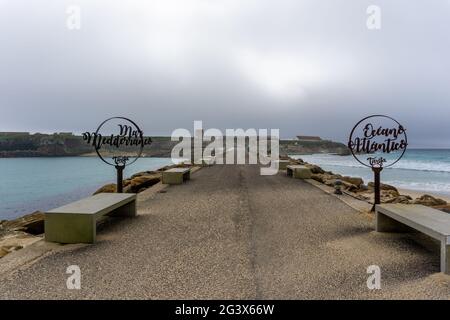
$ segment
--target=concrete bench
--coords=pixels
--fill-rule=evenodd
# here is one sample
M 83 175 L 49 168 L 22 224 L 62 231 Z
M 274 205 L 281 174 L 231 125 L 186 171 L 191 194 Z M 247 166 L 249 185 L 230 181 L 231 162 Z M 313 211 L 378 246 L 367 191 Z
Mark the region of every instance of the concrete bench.
M 279 163 L 278 164 L 279 171 L 280 170 L 286 170 L 288 165 L 290 164 L 290 161 L 288 160 L 276 160 L 275 162 Z
M 308 167 L 301 165 L 288 165 L 286 169 L 287 171 L 287 176 L 293 177 L 299 179 L 310 179 L 312 174 L 310 169 Z
M 162 183 L 165 184 L 181 184 L 185 181 L 190 180 L 190 168 L 174 168 L 166 170 L 162 174 Z
M 450 214 L 424 206 L 420 205 L 390 204 L 376 205 L 376 231 L 381 232 L 396 232 L 407 231 L 406 226 L 425 234 L 439 241 L 441 246 L 440 253 L 440 268 L 443 273 L 450 274 Z
M 127 216 L 131 217 L 136 215 L 136 194 L 101 193 L 96 195 L 80 200 L 58 208 L 49 211 L 45 213 L 45 240 L 49 242 L 68 243 L 95 243 L 96 239 L 96 222 L 105 215 L 123 216 Z

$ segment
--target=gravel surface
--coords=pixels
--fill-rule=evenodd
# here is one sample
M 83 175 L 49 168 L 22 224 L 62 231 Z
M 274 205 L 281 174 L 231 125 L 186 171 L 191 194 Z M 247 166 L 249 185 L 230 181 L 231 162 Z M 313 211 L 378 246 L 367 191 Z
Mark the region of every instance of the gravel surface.
M 371 299 L 398 298 L 412 299 L 422 298 L 450 299 L 450 277 L 439 273 L 439 252 L 434 248 L 417 241 L 417 235 L 375 233 L 369 216 L 356 211 L 334 197 L 303 181 L 286 177 L 283 173 L 273 176 L 260 176 L 258 166 L 215 165 L 196 172 L 188 183 L 163 189 L 159 192 L 143 197 L 139 205 L 138 217 L 130 219 L 113 218 L 99 229 L 96 245 L 66 246 L 2 278 L 0 282 L 0 298 L 53 299 L 321 299 Z M 82 271 L 81 290 L 68 290 L 66 268 L 70 265 L 78 265 Z M 378 265 L 381 269 L 381 290 L 368 290 L 366 283 L 368 275 L 366 271 L 369 265 Z

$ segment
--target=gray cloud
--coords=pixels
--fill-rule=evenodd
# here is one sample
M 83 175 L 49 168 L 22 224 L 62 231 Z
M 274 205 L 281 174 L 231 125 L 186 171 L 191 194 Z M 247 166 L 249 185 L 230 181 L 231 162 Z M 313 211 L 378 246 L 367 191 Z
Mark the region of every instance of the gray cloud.
M 193 120 L 204 120 L 204 127 L 231 128 L 280 128 L 282 137 L 291 137 L 297 134 L 316 134 L 343 141 L 354 123 L 362 117 L 375 113 L 389 114 L 401 120 L 409 130 L 412 145 L 423 147 L 449 147 L 450 127 L 446 124 L 450 118 L 449 63 L 450 3 L 445 0 L 428 2 L 339 0 L 248 0 L 244 1 L 230 0 L 96 1 L 0 0 L 0 131 L 83 131 L 92 129 L 107 116 L 126 115 L 137 120 L 148 134 L 170 134 L 174 128 L 184 127 L 192 130 Z M 372 4 L 380 5 L 382 12 L 382 30 L 371 31 L 366 28 L 366 8 Z M 75 4 L 81 7 L 82 27 L 78 32 L 66 29 L 66 7 Z

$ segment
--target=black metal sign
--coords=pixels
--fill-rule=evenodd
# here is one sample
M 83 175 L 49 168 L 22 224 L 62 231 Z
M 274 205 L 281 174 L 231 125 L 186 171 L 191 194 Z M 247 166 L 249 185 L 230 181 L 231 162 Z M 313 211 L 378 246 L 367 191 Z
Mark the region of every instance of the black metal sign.
M 383 168 L 390 167 L 399 161 L 405 153 L 408 145 L 406 130 L 398 121 L 388 116 L 382 115 L 373 115 L 363 119 L 357 123 L 351 132 L 348 144 L 349 149 L 356 160 L 363 165 L 371 168 L 374 173 L 374 187 L 375 197 L 374 206 L 380 203 L 380 174 Z
M 107 164 L 115 167 L 117 171 L 117 193 L 123 193 L 123 171 L 126 166 L 135 162 L 142 154 L 144 146 L 149 145 L 153 142 L 150 137 L 144 137 L 143 132 L 134 121 L 124 117 L 112 117 L 102 122 L 95 132 L 87 132 L 83 133 L 83 138 L 86 143 L 91 144 L 94 148 L 99 158 Z

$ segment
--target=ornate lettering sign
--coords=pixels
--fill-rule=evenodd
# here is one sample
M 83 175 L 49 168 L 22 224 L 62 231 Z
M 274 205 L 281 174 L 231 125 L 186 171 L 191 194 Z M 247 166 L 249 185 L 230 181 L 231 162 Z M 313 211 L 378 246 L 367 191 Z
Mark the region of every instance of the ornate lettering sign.
M 375 115 L 365 118 L 358 122 L 352 131 L 349 139 L 348 146 L 356 160 L 363 165 L 373 168 L 384 168 L 392 166 L 401 159 L 405 152 L 408 144 L 407 140 L 406 129 L 397 121 L 390 117 L 382 115 Z
M 349 149 L 356 160 L 363 165 L 372 168 L 374 175 L 374 205 L 372 209 L 375 210 L 375 205 L 380 204 L 380 174 L 383 168 L 390 167 L 399 161 L 405 153 L 408 145 L 407 139 L 406 130 L 399 122 L 392 118 L 384 115 L 373 115 L 363 119 L 357 123 L 351 132 L 348 143 Z
M 99 158 L 104 162 L 117 168 L 117 192 L 122 193 L 123 171 L 124 167 L 133 163 L 142 155 L 143 149 L 146 145 L 150 145 L 153 141 L 148 137 L 144 137 L 143 133 L 135 122 L 124 117 L 112 117 L 102 122 L 95 132 L 87 132 L 83 133 L 83 139 L 89 144 L 93 146 Z

